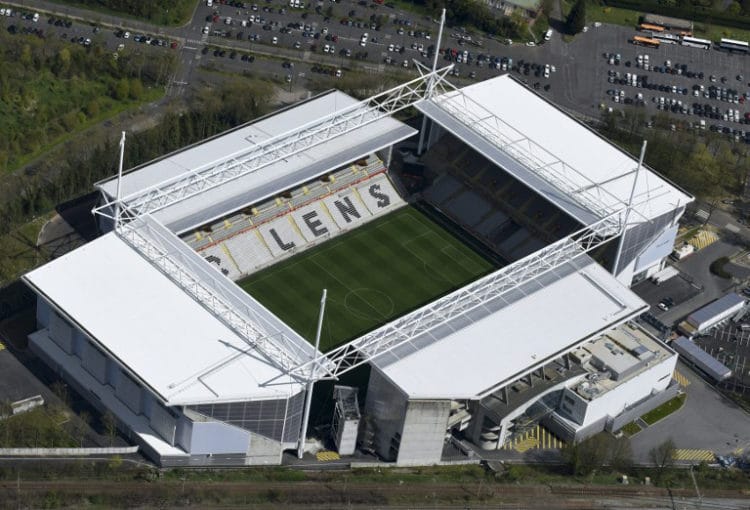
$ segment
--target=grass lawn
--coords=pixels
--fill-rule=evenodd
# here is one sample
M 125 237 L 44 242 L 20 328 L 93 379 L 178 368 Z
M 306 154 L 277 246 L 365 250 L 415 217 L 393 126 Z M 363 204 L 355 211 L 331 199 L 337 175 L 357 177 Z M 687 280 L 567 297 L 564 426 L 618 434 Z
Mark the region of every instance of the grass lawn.
M 144 20 L 157 25 L 178 26 L 186 24 L 190 19 L 198 1 L 205 3 L 205 0 L 168 0 L 159 2 L 149 2 L 142 0 L 135 2 L 110 2 L 116 5 L 123 5 L 121 9 L 105 7 L 106 3 L 98 0 L 53 0 L 56 4 L 68 5 L 93 11 L 108 15 Z
M 597 3 L 589 3 L 587 6 L 587 20 L 589 23 L 596 22 L 601 22 L 624 26 L 631 27 L 635 30 L 638 25 L 639 19 L 643 13 L 639 11 L 601 5 Z M 726 38 L 742 40 L 750 40 L 750 31 L 732 27 L 696 22 L 694 26 L 695 37 L 704 38 L 717 42 L 722 38 Z M 566 15 L 573 3 L 563 2 L 563 6 L 564 14 Z
M 636 29 L 640 15 L 639 11 L 630 10 L 614 7 L 604 6 L 591 3 L 587 5 L 587 22 L 599 22 L 625 26 L 629 26 Z
M 708 39 L 717 42 L 724 38 L 739 40 L 750 40 L 750 31 L 732 27 L 727 27 L 718 25 L 699 23 L 695 23 L 695 36 L 698 37 Z
M 641 431 L 641 427 L 637 424 L 635 422 L 631 422 L 622 427 L 621 431 L 623 432 L 625 436 L 630 437 L 634 436 L 636 434 Z
M 416 209 L 407 206 L 354 230 L 242 280 L 238 284 L 309 341 L 314 341 L 320 297 L 323 288 L 329 289 L 320 350 L 326 351 L 426 303 L 487 273 L 494 268 L 492 264 Z
M 681 394 L 649 412 L 645 414 L 641 417 L 647 424 L 652 425 L 678 410 L 682 407 L 686 398 L 686 394 Z

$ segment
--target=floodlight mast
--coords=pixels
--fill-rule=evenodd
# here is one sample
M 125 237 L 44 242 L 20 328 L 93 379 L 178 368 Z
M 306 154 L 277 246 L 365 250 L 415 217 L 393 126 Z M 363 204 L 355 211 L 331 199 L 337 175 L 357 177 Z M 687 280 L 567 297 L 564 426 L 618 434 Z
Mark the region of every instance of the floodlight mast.
M 439 30 L 434 55 L 432 69 L 431 68 L 432 73 L 426 85 L 426 90 L 425 99 L 429 99 L 432 97 L 436 81 L 434 78 L 434 74 L 437 70 L 438 58 L 439 56 L 443 30 L 446 18 L 446 9 L 443 8 L 441 16 Z M 425 135 L 427 128 L 427 117 L 425 114 L 423 118 L 418 147 L 417 155 L 422 155 L 424 148 Z
M 630 194 L 627 206 L 625 210 L 625 214 L 622 226 L 622 232 L 618 244 L 613 270 L 613 275 L 616 277 L 619 271 L 619 267 L 624 246 L 624 241 L 627 231 L 627 227 L 630 214 L 633 208 L 633 203 L 637 185 L 639 174 L 640 174 L 644 159 L 647 145 L 647 141 L 644 139 L 641 151 Z
M 124 152 L 126 133 L 125 131 L 121 131 L 122 134 L 120 144 L 120 150 L 118 170 L 118 174 L 116 192 L 116 201 L 114 205 L 114 221 L 116 226 L 119 221 L 120 213 L 121 191 L 121 186 L 123 166 L 124 156 Z
M 306 433 L 308 425 L 314 381 L 316 373 L 317 363 L 321 333 L 327 295 L 327 289 L 323 289 L 320 305 L 320 309 L 317 326 L 315 342 L 315 347 L 312 356 L 310 367 L 310 373 L 306 388 L 306 398 L 301 432 L 298 445 L 298 458 L 302 460 L 304 453 L 304 448 L 306 440 Z

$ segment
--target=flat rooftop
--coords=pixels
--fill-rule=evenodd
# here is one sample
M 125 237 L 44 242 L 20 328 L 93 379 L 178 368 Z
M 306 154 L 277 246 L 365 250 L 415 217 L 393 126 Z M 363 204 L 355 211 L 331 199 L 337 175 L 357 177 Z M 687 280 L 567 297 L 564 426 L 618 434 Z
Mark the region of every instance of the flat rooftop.
M 417 104 L 419 110 L 499 166 L 585 225 L 590 225 L 602 216 L 587 205 L 592 201 L 612 211 L 622 209 L 629 200 L 638 161 L 508 75 L 504 75 L 443 94 Z M 638 223 L 670 212 L 691 202 L 693 198 L 645 166 L 638 180 L 634 202 L 637 213 L 630 216 L 630 223 Z M 566 190 L 541 176 L 542 172 L 555 172 L 566 184 Z M 500 142 L 495 143 L 482 134 L 483 130 L 494 134 Z
M 393 118 L 386 117 L 334 137 L 324 143 L 309 147 L 294 155 L 261 167 L 233 180 L 166 207 L 154 213 L 155 218 L 175 232 L 180 233 L 218 218 L 230 211 L 239 209 L 263 200 L 281 191 L 299 185 L 355 160 L 403 140 L 415 134 L 416 130 Z M 204 171 L 225 164 L 234 165 L 233 159 L 241 160 L 260 146 L 280 135 L 316 125 L 322 119 L 356 105 L 357 100 L 339 91 L 332 91 L 275 113 L 133 169 L 123 176 L 121 195 L 124 201 L 130 203 L 141 193 L 164 183 L 174 184 L 194 173 Z M 98 188 L 112 198 L 116 196 L 117 179 L 114 177 L 96 184 Z
M 120 238 L 111 232 L 25 275 L 23 279 L 40 294 L 63 310 L 76 321 L 77 326 L 97 341 L 100 347 L 164 400 L 167 405 L 186 405 L 255 399 L 285 398 L 301 391 L 303 386 L 288 377 Z M 308 343 L 257 303 L 257 314 L 263 314 L 266 327 L 273 327 L 296 344 L 312 351 Z M 262 384 L 275 378 L 273 385 Z
M 583 345 L 581 348 L 591 353 L 598 361 L 603 362 L 604 366 L 595 367 L 589 362 L 583 364 L 587 371 L 600 376 L 609 372 L 609 377 L 599 377 L 595 379 L 588 379 L 573 388 L 580 396 L 588 400 L 592 400 L 598 397 L 638 375 L 653 365 L 675 355 L 667 346 L 651 337 L 641 329 L 635 325 L 629 323 L 620 326 Z
M 375 357 L 373 363 L 412 399 L 442 398 L 467 399 L 479 398 L 517 379 L 588 340 L 647 309 L 648 305 L 587 255 L 581 255 L 565 264 L 500 295 L 382 355 Z
M 694 326 L 699 327 L 703 324 L 728 311 L 738 307 L 746 302 L 744 298 L 735 293 L 729 293 L 699 309 L 689 315 L 687 320 Z

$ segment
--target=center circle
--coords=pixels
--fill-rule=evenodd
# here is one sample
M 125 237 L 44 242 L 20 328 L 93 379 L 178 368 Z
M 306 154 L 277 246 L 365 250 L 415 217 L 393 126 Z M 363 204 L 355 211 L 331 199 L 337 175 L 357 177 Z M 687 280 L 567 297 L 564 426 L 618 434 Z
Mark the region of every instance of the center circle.
M 347 293 L 344 299 L 344 303 L 348 311 L 354 315 L 361 318 L 371 320 L 381 320 L 391 316 L 395 309 L 395 305 L 392 299 L 385 293 L 379 290 L 370 288 L 358 288 Z

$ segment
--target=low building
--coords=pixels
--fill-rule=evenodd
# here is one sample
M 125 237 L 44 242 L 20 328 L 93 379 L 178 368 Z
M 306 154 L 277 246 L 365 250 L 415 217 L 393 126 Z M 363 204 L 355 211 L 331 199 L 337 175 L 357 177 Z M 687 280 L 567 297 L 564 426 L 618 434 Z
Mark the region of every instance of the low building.
M 704 373 L 716 382 L 720 382 L 731 377 L 732 371 L 697 345 L 691 340 L 682 336 L 672 342 L 672 346 L 676 352 L 692 365 Z
M 643 16 L 643 23 L 650 24 L 659 25 L 669 29 L 688 31 L 692 33 L 694 26 L 692 21 L 683 19 L 648 13 Z
M 680 331 L 689 338 L 701 333 L 713 327 L 732 316 L 743 308 L 746 302 L 742 297 L 735 293 L 730 293 L 712 302 L 689 315 L 679 326 Z
M 502 11 L 503 15 L 510 16 L 515 13 L 518 12 L 522 13 L 525 17 L 534 18 L 539 12 L 541 8 L 541 0 L 486 0 L 488 5 L 493 8 Z
M 512 384 L 504 394 L 497 392 L 481 400 L 476 413 L 472 441 L 484 449 L 494 449 L 524 434 L 529 428 L 540 422 L 562 439 L 569 441 L 580 441 L 603 430 L 616 431 L 629 422 L 675 396 L 679 387 L 671 378 L 678 356 L 665 345 L 634 325 L 629 323 L 615 328 L 570 352 L 564 360 L 557 360 L 545 367 L 537 381 L 527 379 Z

